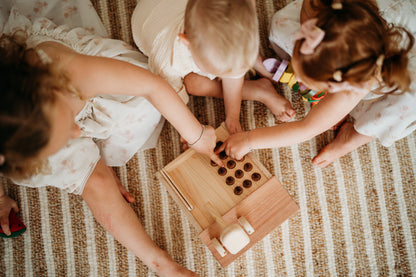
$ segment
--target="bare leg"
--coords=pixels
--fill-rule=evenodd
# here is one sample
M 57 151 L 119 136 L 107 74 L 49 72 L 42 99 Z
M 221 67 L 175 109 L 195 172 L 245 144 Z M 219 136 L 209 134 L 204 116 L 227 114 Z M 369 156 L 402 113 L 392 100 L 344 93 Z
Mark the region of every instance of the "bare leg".
M 263 62 L 264 58 L 260 55 L 258 55 L 254 66 L 254 70 L 259 74 L 264 77 L 267 78 L 272 81 L 273 76 L 274 74 L 268 71 L 267 70 L 264 65 Z
M 365 144 L 375 139 L 358 133 L 354 128 L 352 122 L 345 122 L 341 127 L 335 139 L 331 143 L 327 145 L 321 150 L 317 156 L 313 158 L 312 163 L 317 166 L 322 168 L 325 167 L 337 159 L 349 153 L 354 150 L 360 146 Z
M 242 99 L 245 100 L 257 101 L 261 102 L 267 106 L 275 116 L 277 120 L 283 121 L 287 121 L 293 117 L 296 113 L 289 101 L 277 93 L 270 80 L 264 78 L 256 80 L 245 80 L 243 86 L 242 95 Z M 210 80 L 209 78 L 193 73 L 191 73 L 184 77 L 184 82 L 187 92 L 192 95 L 217 97 L 218 98 L 223 98 L 222 86 L 220 81 L 214 80 Z
M 160 276 L 197 276 L 196 274 L 184 268 L 178 264 L 164 251 L 155 244 L 145 231 L 142 225 L 134 211 L 124 198 L 113 174 L 112 169 L 108 167 L 100 160 L 92 175 L 89 179 L 83 192 L 82 196 L 90 208 L 97 221 L 104 226 L 106 230 L 112 234 L 119 242 L 131 251 L 150 268 Z

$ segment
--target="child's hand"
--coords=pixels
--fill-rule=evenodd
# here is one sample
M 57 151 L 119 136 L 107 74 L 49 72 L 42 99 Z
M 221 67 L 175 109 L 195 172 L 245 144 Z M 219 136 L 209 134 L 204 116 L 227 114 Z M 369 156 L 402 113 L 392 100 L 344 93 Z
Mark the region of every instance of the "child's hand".
M 247 142 L 247 132 L 240 132 L 229 136 L 225 142 L 217 149 L 216 153 L 219 153 L 224 150 L 227 155 L 233 159 L 237 160 L 241 160 L 245 155 L 251 151 L 250 147 Z
M 12 208 L 17 214 L 19 210 L 16 202 L 8 196 L 4 194 L 3 196 L 0 196 L 0 224 L 3 231 L 7 236 L 11 235 L 11 233 L 9 223 L 9 216 Z
M 228 131 L 231 135 L 237 133 L 242 132 L 241 124 L 240 123 L 238 119 L 237 120 L 231 119 L 226 119 L 225 122 L 226 127 Z
M 207 156 L 218 165 L 220 166 L 224 166 L 221 160 L 218 156 L 218 155 L 214 153 L 214 149 L 216 145 L 216 136 L 214 128 L 208 125 L 205 125 L 205 130 L 202 137 L 200 139 L 197 143 L 192 146 L 193 149 L 198 152 Z M 188 147 L 186 146 L 185 145 L 184 150 Z M 181 139 L 182 143 L 185 140 Z

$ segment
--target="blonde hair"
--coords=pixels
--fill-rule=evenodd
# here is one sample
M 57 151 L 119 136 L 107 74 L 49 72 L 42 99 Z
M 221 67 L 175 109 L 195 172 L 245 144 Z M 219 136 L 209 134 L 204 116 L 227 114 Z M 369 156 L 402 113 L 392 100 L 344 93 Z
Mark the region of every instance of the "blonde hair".
M 300 54 L 300 48 L 304 40 L 297 40 L 293 52 L 293 58 L 298 60 L 305 75 L 315 80 L 325 82 L 335 82 L 334 73 L 339 71 L 342 75 L 342 81 L 347 81 L 351 83 L 358 83 L 367 81 L 381 73 L 381 77 L 386 87 L 391 88 L 390 93 L 397 91 L 408 92 L 411 81 L 410 73 L 407 67 L 408 63 L 408 54 L 414 44 L 414 37 L 406 29 L 389 24 L 383 19 L 377 6 L 372 1 L 342 0 L 342 9 L 332 9 L 333 0 L 316 0 L 312 5 L 316 11 L 317 26 L 325 31 L 325 36 L 321 43 L 317 46 L 313 54 L 307 55 Z M 380 56 L 385 57 L 382 66 L 378 62 Z
M 189 0 L 186 7 L 185 16 L 185 33 L 188 39 L 191 49 L 197 54 L 199 59 L 210 73 L 217 75 L 235 73 L 236 69 L 248 69 L 252 67 L 258 54 L 259 46 L 258 22 L 254 2 L 253 0 Z

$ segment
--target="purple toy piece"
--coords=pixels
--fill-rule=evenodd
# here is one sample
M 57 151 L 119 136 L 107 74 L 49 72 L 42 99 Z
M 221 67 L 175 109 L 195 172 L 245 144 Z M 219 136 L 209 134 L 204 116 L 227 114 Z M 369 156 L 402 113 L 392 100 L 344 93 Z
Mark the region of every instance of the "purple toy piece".
M 280 61 L 274 58 L 268 58 L 263 61 L 263 65 L 264 65 L 266 70 L 271 73 L 274 73 L 277 69 L 280 63 Z
M 274 75 L 272 79 L 277 82 L 279 82 L 280 79 L 286 69 L 288 65 L 288 61 L 286 60 L 282 60 L 282 61 L 277 69 L 275 74 Z

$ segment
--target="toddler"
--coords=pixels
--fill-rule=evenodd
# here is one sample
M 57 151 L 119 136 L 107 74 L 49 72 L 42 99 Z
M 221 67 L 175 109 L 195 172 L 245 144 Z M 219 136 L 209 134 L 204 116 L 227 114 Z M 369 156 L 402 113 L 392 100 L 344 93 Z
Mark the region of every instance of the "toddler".
M 0 73 L 2 92 L 0 96 L 0 174 L 10 178 L 17 184 L 33 187 L 54 186 L 81 196 L 86 201 L 97 221 L 103 225 L 116 239 L 161 276 L 195 276 L 195 274 L 177 264 L 168 254 L 157 246 L 146 233 L 136 214 L 129 204 L 134 200 L 122 185 L 110 166 L 121 166 L 133 156 L 152 132 L 162 114 L 195 149 L 221 164 L 214 152 L 216 138 L 213 127 L 201 125 L 167 82 L 143 68 L 144 64 L 140 62 L 142 55 L 121 41 L 99 37 L 82 28 L 71 28 L 57 25 L 45 17 L 30 19 L 13 7 L 0 42 Z M 11 209 L 18 210 L 15 201 L 8 197 L 0 185 L 0 223 L 5 233 L 9 235 L 8 216 Z
M 275 91 L 271 82 L 265 78 L 257 80 L 244 80 L 245 73 L 254 66 L 258 55 L 259 42 L 258 25 L 255 8 L 255 1 L 249 0 L 140 0 L 132 16 L 132 30 L 134 41 L 142 52 L 149 57 L 149 67 L 152 72 L 165 78 L 176 90 L 187 103 L 187 93 L 194 95 L 219 97 L 224 98 L 226 118 L 225 122 L 230 134 L 241 131 L 239 119 L 241 100 L 255 100 L 264 103 L 280 121 L 287 121 L 296 114 L 289 102 Z
M 416 8 L 410 1 L 326 1 L 305 0 L 303 4 L 297 0 L 276 13 L 272 20 L 270 39 L 278 53 L 284 51 L 292 57 L 292 63 L 296 79 L 315 91 L 328 91 L 327 96 L 311 109 L 304 119 L 267 128 L 258 129 L 233 135 L 218 151 L 225 149 L 227 154 L 238 159 L 253 149 L 287 146 L 307 140 L 331 128 L 349 114 L 355 119 L 354 123 L 347 122 L 342 125 L 335 140 L 324 148 L 313 160 L 313 164 L 323 167 L 377 137 L 385 147 L 413 132 L 416 127 L 416 88 L 414 84 L 416 61 L 413 35 L 416 31 L 414 15 Z M 404 25 L 407 29 L 387 22 L 386 19 L 396 24 Z

